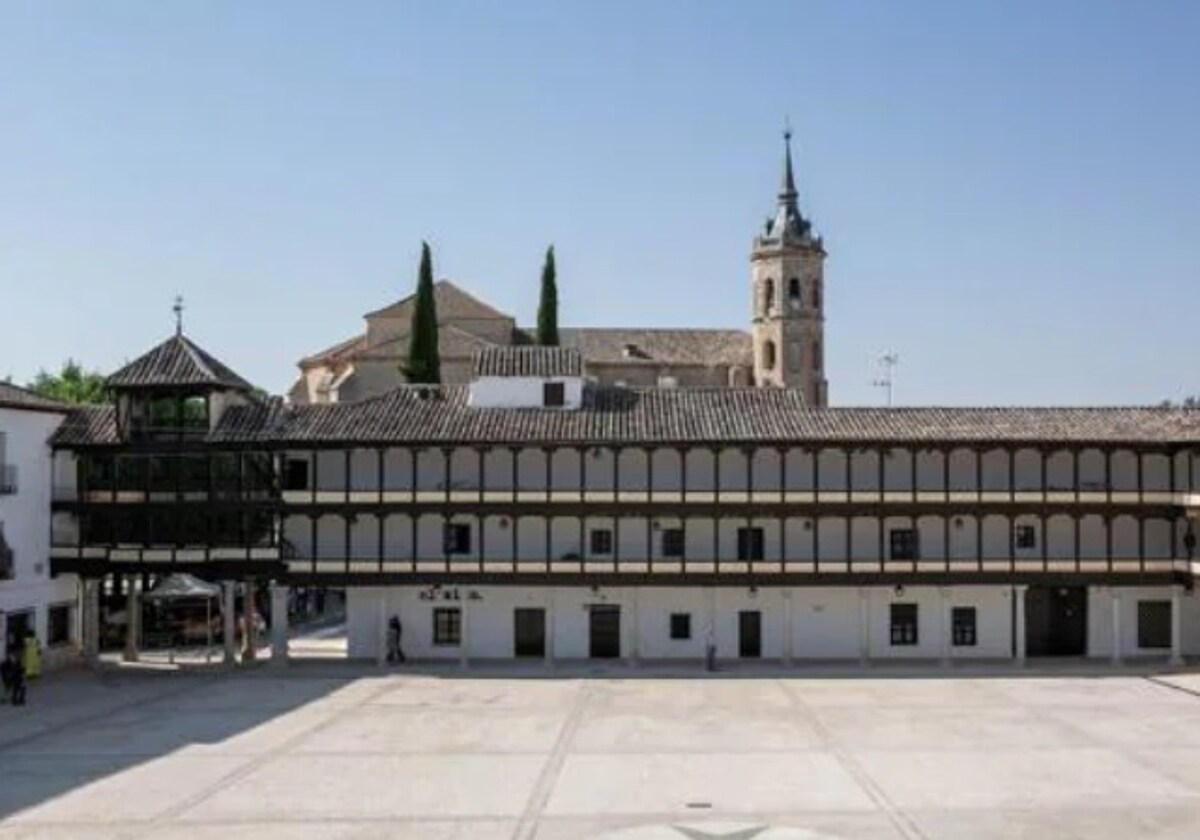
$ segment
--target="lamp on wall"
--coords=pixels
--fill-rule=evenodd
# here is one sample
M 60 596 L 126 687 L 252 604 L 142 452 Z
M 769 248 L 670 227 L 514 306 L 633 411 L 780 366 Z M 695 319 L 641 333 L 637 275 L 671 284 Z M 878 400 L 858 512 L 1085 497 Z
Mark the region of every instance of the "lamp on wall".
M 903 597 L 905 591 L 905 587 L 901 584 L 897 584 L 894 588 L 894 595 L 897 597 Z

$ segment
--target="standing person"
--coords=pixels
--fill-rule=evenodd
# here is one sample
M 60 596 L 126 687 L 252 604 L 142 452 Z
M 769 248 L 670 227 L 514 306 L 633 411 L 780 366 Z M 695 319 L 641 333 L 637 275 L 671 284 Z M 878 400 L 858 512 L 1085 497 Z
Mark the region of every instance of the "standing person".
M 11 661 L 11 647 L 6 647 L 6 653 L 0 665 L 0 684 L 3 690 L 0 694 L 0 702 L 7 702 L 12 690 L 13 675 Z
M 10 687 L 10 698 L 13 705 L 18 706 L 24 705 L 26 701 L 25 673 L 20 654 L 15 650 L 10 649 L 7 654 L 5 664 L 8 676 L 8 683 Z

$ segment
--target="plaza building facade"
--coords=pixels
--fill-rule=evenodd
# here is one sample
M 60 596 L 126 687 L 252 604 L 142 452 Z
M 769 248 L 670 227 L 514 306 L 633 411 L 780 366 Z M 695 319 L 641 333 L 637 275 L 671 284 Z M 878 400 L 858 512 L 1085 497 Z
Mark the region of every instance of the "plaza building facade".
M 1194 596 L 1196 519 L 1200 511 L 1200 410 L 1179 408 L 830 408 L 823 361 L 825 244 L 801 212 L 788 148 L 774 214 L 753 241 L 750 257 L 751 329 L 746 333 L 564 331 L 563 347 L 529 346 L 512 320 L 447 283 L 437 288 L 445 371 L 441 386 L 407 385 L 398 376 L 412 305 L 408 300 L 369 315 L 367 332 L 307 361 L 289 401 L 258 396 L 245 380 L 179 332 L 108 378 L 116 404 L 75 410 L 54 434 L 53 571 L 83 577 L 90 640 L 100 591 L 135 593 L 158 576 L 181 570 L 224 582 L 227 617 L 239 582 L 272 582 L 275 646 L 284 653 L 288 586 L 345 587 L 352 657 L 382 657 L 390 619 L 400 618 L 404 653 L 418 659 L 630 659 L 769 658 L 791 661 L 901 659 L 1015 659 L 1031 656 L 1158 657 L 1175 661 L 1200 651 L 1200 600 Z
M 812 408 L 794 388 L 633 389 L 588 382 L 578 352 L 562 348 L 494 348 L 476 355 L 470 385 L 408 386 L 356 403 L 297 406 L 254 396 L 245 382 L 180 335 L 110 378 L 118 405 L 77 410 L 55 434 L 55 569 L 89 578 L 187 571 L 220 579 L 346 587 L 352 657 L 380 656 L 391 616 L 400 617 L 406 654 L 428 659 L 571 658 L 687 659 L 704 656 L 711 644 L 720 658 L 837 659 L 1021 659 L 1029 655 L 1113 657 L 1200 654 L 1200 600 L 1193 596 L 1196 515 L 1200 510 L 1200 411 L 1177 408 L 950 409 Z
M 7 653 L 8 646 L 30 636 L 37 639 L 47 666 L 70 661 L 77 652 L 78 623 L 77 619 L 78 581 L 71 575 L 53 574 L 50 554 L 51 450 L 45 445 L 71 408 L 7 383 L 0 383 L 0 659 Z

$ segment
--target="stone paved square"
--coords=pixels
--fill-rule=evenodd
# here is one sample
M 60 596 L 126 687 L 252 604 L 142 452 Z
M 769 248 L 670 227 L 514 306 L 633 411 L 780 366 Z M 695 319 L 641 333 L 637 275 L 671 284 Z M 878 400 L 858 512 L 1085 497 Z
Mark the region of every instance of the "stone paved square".
M 446 838 L 651 838 L 729 836 L 796 838 L 1194 838 L 1200 834 L 1200 677 L 1081 665 L 1022 671 L 1012 667 L 824 669 L 748 666 L 706 675 L 692 666 L 640 667 L 567 664 L 552 670 L 511 665 L 384 670 L 357 664 L 298 660 L 288 667 L 190 673 L 129 669 L 54 674 L 36 685 L 27 708 L 0 707 L 0 838 Z

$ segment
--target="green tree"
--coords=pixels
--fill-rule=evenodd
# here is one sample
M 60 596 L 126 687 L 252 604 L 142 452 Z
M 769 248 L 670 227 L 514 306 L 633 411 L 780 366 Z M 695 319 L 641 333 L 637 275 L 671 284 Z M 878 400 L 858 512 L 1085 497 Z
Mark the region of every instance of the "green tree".
M 1200 408 L 1200 396 L 1189 396 L 1179 403 L 1175 403 L 1170 400 L 1165 400 L 1159 405 L 1164 408 L 1175 407 L 1179 407 L 1191 409 L 1195 409 Z
M 428 243 L 423 241 L 417 288 L 409 336 L 408 356 L 402 370 L 408 382 L 422 384 L 436 384 L 440 382 L 440 359 L 438 341 L 438 325 L 435 301 L 431 255 Z
M 100 373 L 93 371 L 85 371 L 80 364 L 69 358 L 63 365 L 59 374 L 52 374 L 44 370 L 40 371 L 32 382 L 28 383 L 26 387 L 42 396 L 73 404 L 93 404 L 110 402 L 111 398 L 104 385 L 104 378 Z
M 540 297 L 537 318 L 537 344 L 556 347 L 559 343 L 558 322 L 558 302 L 554 248 L 552 244 L 547 250 L 541 278 Z

